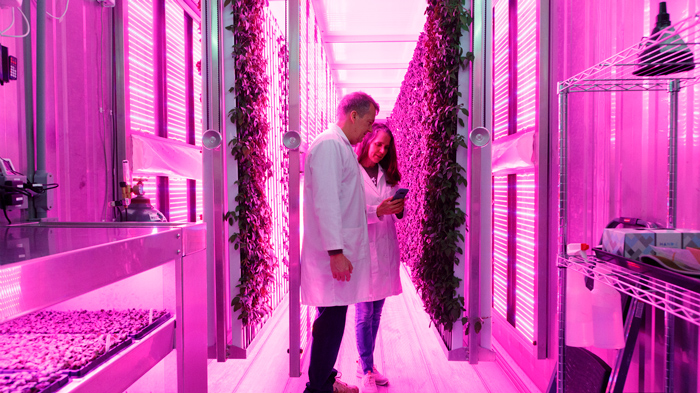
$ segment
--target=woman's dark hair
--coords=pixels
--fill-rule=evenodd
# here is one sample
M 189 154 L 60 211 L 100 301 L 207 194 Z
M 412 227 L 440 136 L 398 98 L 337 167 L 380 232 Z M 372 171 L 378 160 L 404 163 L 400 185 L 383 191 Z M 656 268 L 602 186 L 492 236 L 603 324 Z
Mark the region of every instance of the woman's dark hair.
M 356 152 L 358 156 L 358 161 L 360 162 L 368 156 L 370 146 L 379 132 L 384 132 L 388 134 L 391 140 L 389 146 L 388 151 L 384 158 L 379 162 L 385 173 L 387 183 L 391 186 L 398 184 L 401 178 L 401 175 L 398 168 L 397 153 L 393 134 L 389 128 L 384 123 L 374 123 L 370 132 L 365 135 L 361 143 L 358 144 L 356 148 Z

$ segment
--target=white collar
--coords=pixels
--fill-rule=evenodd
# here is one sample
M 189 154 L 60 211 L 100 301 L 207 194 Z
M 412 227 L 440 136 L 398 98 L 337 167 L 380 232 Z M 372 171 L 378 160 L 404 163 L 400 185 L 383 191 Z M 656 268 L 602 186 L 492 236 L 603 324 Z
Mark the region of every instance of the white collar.
M 352 147 L 352 146 L 349 140 L 343 131 L 338 125 L 334 123 L 330 123 L 329 125 L 329 129 L 341 135 L 343 139 L 348 145 Z

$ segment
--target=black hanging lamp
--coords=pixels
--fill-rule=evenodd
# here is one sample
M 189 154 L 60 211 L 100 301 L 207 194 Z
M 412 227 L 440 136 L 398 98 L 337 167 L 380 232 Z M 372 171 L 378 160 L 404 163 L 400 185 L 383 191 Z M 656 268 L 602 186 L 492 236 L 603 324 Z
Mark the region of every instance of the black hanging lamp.
M 667 75 L 691 70 L 695 67 L 693 54 L 687 45 L 678 34 L 674 34 L 674 28 L 667 28 L 671 25 L 670 16 L 667 11 L 666 2 L 660 2 L 656 25 L 652 32 L 651 41 L 662 41 L 654 44 L 643 50 L 639 56 L 639 64 L 637 69 L 632 72 L 637 76 L 656 76 Z M 660 38 L 660 31 L 665 30 L 662 35 Z

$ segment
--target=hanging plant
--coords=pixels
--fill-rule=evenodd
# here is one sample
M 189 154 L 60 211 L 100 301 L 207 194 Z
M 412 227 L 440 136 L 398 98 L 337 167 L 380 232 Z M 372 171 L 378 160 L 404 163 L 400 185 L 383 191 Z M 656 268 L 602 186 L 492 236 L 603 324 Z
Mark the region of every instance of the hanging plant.
M 238 295 L 231 301 L 235 312 L 240 310 L 239 318 L 246 326 L 258 323 L 271 312 L 270 295 L 277 263 L 273 252 L 271 239 L 272 211 L 265 198 L 265 183 L 272 174 L 272 162 L 266 154 L 269 126 L 266 114 L 269 81 L 266 72 L 264 21 L 265 0 L 227 0 L 225 6 L 232 6 L 234 24 L 225 28 L 234 34 L 233 56 L 236 76 L 235 86 L 230 87 L 229 92 L 235 94 L 236 108 L 227 113 L 229 120 L 236 125 L 237 137 L 229 142 L 232 156 L 238 163 L 238 194 L 235 199 L 237 203 L 236 209 L 225 214 L 224 218 L 232 227 L 237 220 L 239 232 L 231 234 L 229 241 L 235 244 L 234 249 L 240 249 L 241 273 Z
M 467 111 L 458 104 L 458 74 L 460 67 L 465 67 L 473 57 L 471 53 L 462 53 L 459 44 L 462 29 L 467 31 L 472 21 L 469 11 L 465 9 L 462 0 L 428 0 L 427 17 L 424 31 L 421 35 L 389 122 L 396 133 L 405 185 L 413 191 L 415 196 L 406 200 L 406 219 L 398 224 L 399 239 L 402 259 L 411 268 L 412 278 L 422 298 L 426 310 L 434 322 L 451 331 L 453 325 L 464 313 L 464 297 L 456 292 L 461 280 L 454 275 L 454 268 L 459 262 L 458 255 L 464 252 L 459 246 L 465 239 L 458 229 L 466 223 L 466 214 L 457 205 L 460 185 L 466 185 L 463 168 L 457 163 L 456 156 L 458 147 L 466 148 L 464 138 L 457 133 L 458 123 L 463 125 L 457 114 L 461 111 L 466 115 Z

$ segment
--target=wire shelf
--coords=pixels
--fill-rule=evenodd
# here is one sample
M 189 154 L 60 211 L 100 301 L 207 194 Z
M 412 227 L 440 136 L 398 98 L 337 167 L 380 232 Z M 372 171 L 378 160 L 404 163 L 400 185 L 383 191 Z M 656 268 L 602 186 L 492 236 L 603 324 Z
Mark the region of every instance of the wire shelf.
M 588 263 L 580 256 L 571 256 L 567 258 L 559 256 L 559 266 L 566 267 L 593 279 L 606 284 L 618 290 L 643 302 L 668 312 L 678 317 L 700 326 L 700 293 L 686 289 L 659 279 L 646 276 L 642 274 L 633 272 L 623 267 L 612 264 L 592 256 L 588 256 Z
M 649 37 L 645 37 L 638 43 L 618 53 L 590 68 L 558 84 L 558 92 L 599 92 L 622 91 L 668 91 L 670 82 L 678 79 L 681 88 L 693 85 L 700 81 L 700 67 L 696 67 L 700 59 L 700 14 L 695 14 Z

